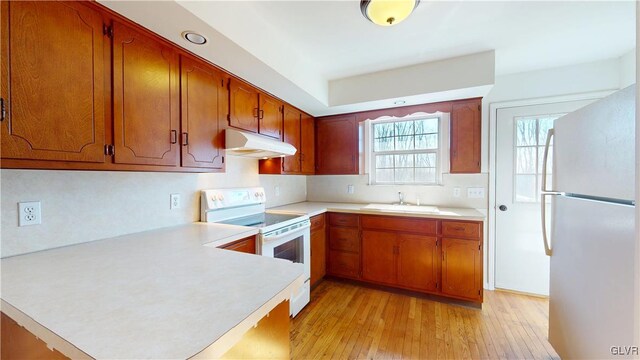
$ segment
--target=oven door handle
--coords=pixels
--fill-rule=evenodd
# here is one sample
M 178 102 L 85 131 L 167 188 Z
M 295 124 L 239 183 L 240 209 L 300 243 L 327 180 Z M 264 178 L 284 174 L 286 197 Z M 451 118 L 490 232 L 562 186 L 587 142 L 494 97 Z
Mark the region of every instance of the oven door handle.
M 299 236 L 301 231 L 310 228 L 310 224 L 306 224 L 291 230 L 277 235 L 271 236 L 263 236 L 263 241 L 266 242 L 270 242 L 277 241 L 284 238 L 289 237 L 292 235 L 295 235 L 293 238 Z

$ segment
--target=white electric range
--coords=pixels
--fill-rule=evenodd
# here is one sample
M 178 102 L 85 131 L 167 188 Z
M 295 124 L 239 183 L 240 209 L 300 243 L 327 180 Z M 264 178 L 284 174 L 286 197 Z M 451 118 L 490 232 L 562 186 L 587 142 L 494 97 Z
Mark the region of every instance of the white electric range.
M 305 284 L 298 292 L 292 295 L 290 305 L 290 316 L 296 316 L 300 311 L 310 300 L 310 220 L 306 214 L 293 214 L 271 213 L 266 210 L 265 206 L 266 196 L 262 187 L 254 188 L 241 188 L 202 190 L 201 195 L 201 221 L 253 227 L 258 228 L 258 254 L 270 257 L 284 259 L 303 264 L 305 271 Z

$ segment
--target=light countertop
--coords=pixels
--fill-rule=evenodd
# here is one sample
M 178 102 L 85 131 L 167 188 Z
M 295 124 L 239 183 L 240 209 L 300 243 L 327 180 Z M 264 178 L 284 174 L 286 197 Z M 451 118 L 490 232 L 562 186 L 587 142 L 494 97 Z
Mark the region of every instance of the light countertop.
M 337 212 L 354 213 L 376 215 L 405 216 L 403 217 L 418 217 L 462 220 L 484 221 L 485 215 L 474 209 L 438 207 L 439 213 L 427 213 L 373 210 L 369 209 L 362 209 L 369 204 L 349 203 L 304 202 L 296 203 L 268 209 L 268 211 L 298 213 L 306 214 L 309 216 L 313 216 L 321 214 L 325 212 Z
M 290 297 L 290 292 L 303 284 L 303 265 L 282 260 L 218 249 L 213 247 L 256 234 L 256 229 L 231 225 L 197 223 L 150 231 L 7 258 L 0 260 L 2 311 L 52 346 L 72 358 L 166 358 L 177 359 L 195 356 L 220 356 L 275 306 Z

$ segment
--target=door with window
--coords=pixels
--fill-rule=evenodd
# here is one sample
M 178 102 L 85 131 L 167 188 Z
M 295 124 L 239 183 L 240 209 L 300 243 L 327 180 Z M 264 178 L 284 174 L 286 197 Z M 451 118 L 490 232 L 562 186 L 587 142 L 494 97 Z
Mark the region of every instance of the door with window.
M 552 128 L 556 119 L 589 104 L 592 100 L 548 104 L 497 109 L 496 167 L 496 238 L 495 287 L 505 289 L 548 296 L 549 278 L 549 258 L 545 255 L 542 237 L 540 207 L 543 155 L 548 130 Z M 552 160 L 551 153 L 548 162 L 547 188 L 552 188 L 551 179 Z M 551 211 L 548 203 L 546 211 Z

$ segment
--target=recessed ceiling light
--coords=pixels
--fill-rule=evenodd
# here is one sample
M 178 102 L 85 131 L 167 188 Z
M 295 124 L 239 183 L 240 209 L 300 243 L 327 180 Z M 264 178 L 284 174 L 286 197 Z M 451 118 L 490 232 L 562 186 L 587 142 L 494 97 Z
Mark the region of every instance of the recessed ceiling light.
M 202 35 L 192 31 L 185 31 L 183 32 L 182 33 L 182 37 L 188 41 L 194 44 L 198 45 L 202 45 L 206 43 L 207 39 Z
M 397 105 L 402 105 L 406 103 L 406 101 L 402 100 L 398 100 L 394 101 L 394 104 Z

